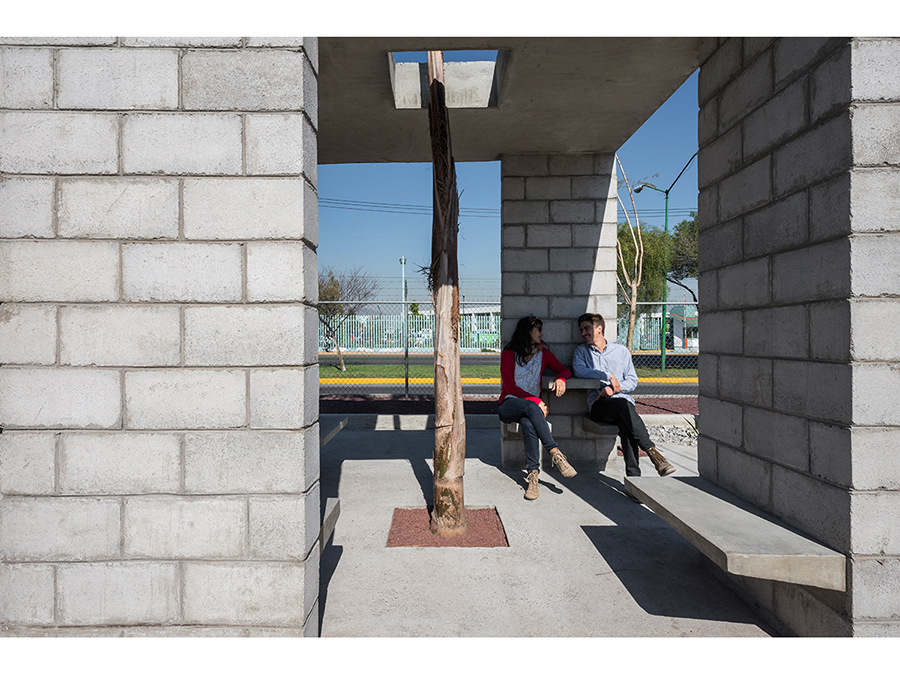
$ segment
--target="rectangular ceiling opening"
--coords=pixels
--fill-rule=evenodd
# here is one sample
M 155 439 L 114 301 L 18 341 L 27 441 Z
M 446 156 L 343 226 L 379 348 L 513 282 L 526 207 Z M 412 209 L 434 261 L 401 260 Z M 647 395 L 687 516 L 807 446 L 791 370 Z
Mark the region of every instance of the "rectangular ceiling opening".
M 481 108 L 496 107 L 498 103 L 499 87 L 508 54 L 507 50 L 449 50 L 443 52 L 447 108 Z M 429 99 L 427 51 L 407 51 L 403 52 L 388 52 L 388 62 L 395 109 L 418 109 L 427 108 Z

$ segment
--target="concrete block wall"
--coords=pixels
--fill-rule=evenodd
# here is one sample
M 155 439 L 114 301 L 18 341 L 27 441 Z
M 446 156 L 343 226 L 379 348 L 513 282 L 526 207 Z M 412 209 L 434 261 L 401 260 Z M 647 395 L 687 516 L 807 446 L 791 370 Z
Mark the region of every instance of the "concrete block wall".
M 316 189 L 317 51 L 315 38 L 1 38 L 0 43 L 0 518 L 0 630 L 6 634 L 317 635 L 319 495 L 316 311 L 317 193 Z
M 832 38 L 706 38 L 699 80 L 700 293 L 702 332 L 699 464 L 702 475 L 848 556 L 848 592 L 830 593 L 775 583 L 751 584 L 730 578 L 749 598 L 788 630 L 803 635 L 900 635 L 900 519 L 898 379 L 900 346 L 893 326 L 900 310 L 900 229 L 896 215 L 900 202 L 900 147 L 895 130 L 900 119 L 900 40 Z
M 519 319 L 533 314 L 543 321 L 544 338 L 554 355 L 569 368 L 574 347 L 583 342 L 575 319 L 585 312 L 599 313 L 609 320 L 607 330 L 611 340 L 615 340 L 616 292 L 616 173 L 613 154 L 541 154 L 537 155 L 509 155 L 501 158 L 501 292 L 502 340 L 504 344 L 510 339 Z M 579 459 L 595 459 L 595 440 L 583 432 L 579 418 L 588 411 L 585 390 L 571 390 L 559 399 L 551 393 L 544 397 L 550 409 L 549 420 L 561 449 L 577 467 Z M 504 455 L 521 455 L 524 468 L 523 440 L 503 435 Z M 549 456 L 543 464 L 549 467 Z

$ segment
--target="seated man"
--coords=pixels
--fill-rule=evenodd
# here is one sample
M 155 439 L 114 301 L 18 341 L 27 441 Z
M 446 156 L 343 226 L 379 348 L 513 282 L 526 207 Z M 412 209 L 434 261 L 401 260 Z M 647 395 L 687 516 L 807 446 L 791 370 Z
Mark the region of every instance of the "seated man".
M 626 476 L 640 476 L 639 449 L 643 449 L 650 458 L 660 476 L 667 476 L 675 471 L 675 467 L 668 462 L 650 440 L 646 427 L 636 411 L 633 398 L 628 394 L 637 387 L 638 379 L 629 350 L 622 345 L 607 342 L 604 335 L 605 323 L 602 315 L 587 313 L 577 319 L 585 344 L 578 345 L 573 353 L 572 370 L 576 378 L 599 380 L 601 387 L 590 391 L 588 398 L 591 419 L 598 422 L 617 425 L 619 431 L 626 468 Z

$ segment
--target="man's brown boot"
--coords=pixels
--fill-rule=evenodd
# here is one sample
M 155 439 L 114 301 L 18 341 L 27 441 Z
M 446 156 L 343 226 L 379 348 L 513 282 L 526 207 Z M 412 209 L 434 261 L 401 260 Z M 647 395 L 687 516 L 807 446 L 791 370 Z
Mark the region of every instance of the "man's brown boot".
M 570 465 L 565 457 L 558 448 L 550 449 L 550 454 L 552 462 L 561 473 L 563 477 L 569 478 L 575 476 L 577 473 L 575 469 Z
M 664 476 L 670 475 L 676 471 L 675 467 L 668 462 L 663 456 L 661 452 L 655 447 L 651 447 L 645 451 L 651 460 L 659 475 Z
M 525 493 L 525 499 L 534 500 L 538 498 L 538 484 L 539 470 L 533 470 L 527 475 L 528 486 Z

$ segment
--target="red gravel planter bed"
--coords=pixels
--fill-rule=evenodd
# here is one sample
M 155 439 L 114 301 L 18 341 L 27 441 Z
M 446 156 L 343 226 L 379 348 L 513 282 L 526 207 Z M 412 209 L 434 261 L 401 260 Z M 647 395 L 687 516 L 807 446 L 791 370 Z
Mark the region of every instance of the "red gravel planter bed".
M 467 525 L 467 534 L 453 538 L 442 538 L 430 532 L 430 518 L 431 506 L 416 508 L 395 508 L 386 547 L 508 547 L 505 531 L 495 508 L 491 507 L 475 508 L 465 508 L 465 514 Z

